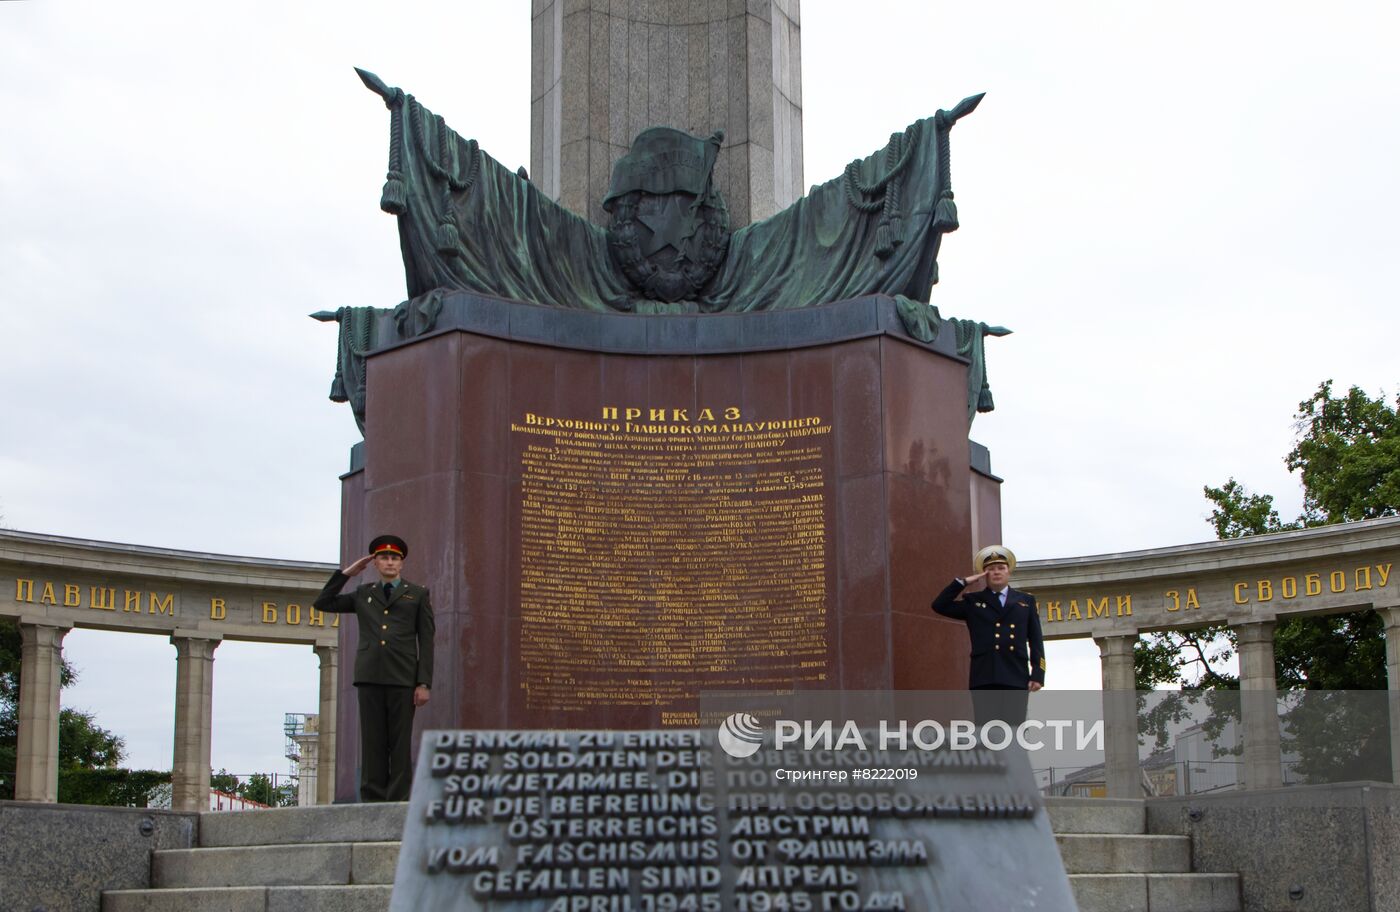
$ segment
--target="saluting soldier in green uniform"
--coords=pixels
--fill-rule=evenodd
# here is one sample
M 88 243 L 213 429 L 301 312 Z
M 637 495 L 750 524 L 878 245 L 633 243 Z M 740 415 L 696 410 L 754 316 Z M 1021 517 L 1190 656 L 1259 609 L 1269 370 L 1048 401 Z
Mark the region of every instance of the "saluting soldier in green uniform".
M 357 615 L 358 643 L 354 672 L 360 720 L 360 797 L 362 801 L 407 801 L 410 795 L 412 726 L 415 709 L 429 701 L 433 666 L 434 619 L 428 589 L 400 578 L 408 547 L 399 536 L 380 535 L 369 544 L 369 553 L 344 569 L 335 571 L 314 604 L 318 610 Z M 361 585 L 350 595 L 339 594 L 347 582 L 373 562 L 380 581 Z

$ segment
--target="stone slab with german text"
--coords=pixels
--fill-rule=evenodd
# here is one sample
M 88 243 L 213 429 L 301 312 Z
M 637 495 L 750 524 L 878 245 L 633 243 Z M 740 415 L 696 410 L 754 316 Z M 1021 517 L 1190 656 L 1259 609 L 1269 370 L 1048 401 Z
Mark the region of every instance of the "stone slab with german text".
M 712 729 L 615 732 L 432 731 L 424 733 L 390 907 L 391 912 L 752 912 L 891 909 L 954 912 L 976 909 L 1035 909 L 1044 912 L 1073 912 L 1075 906 L 1048 821 L 1024 761 L 990 751 L 764 751 L 740 760 L 716 749 Z M 843 780 L 783 786 L 796 768 L 847 771 Z M 887 772 L 907 778 L 876 779 Z

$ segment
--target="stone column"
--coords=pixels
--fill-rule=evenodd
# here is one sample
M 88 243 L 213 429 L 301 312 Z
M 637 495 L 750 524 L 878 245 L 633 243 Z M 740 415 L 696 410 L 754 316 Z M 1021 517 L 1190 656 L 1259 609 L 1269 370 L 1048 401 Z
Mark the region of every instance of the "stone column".
M 1240 672 L 1240 708 L 1243 730 L 1243 788 L 1252 789 L 1274 788 L 1282 785 L 1280 733 L 1273 639 L 1275 625 L 1273 620 L 1236 625 Z
M 329 805 L 335 801 L 336 738 L 337 728 L 338 645 L 333 643 L 315 645 L 314 650 L 320 662 L 317 747 L 318 751 L 316 769 L 316 805 Z
M 314 806 L 321 803 L 317 801 L 319 760 L 318 738 L 314 725 L 308 723 L 305 734 L 295 739 L 299 755 L 297 771 L 298 775 L 297 798 L 297 806 Z
M 213 655 L 221 638 L 190 635 L 178 630 L 171 635 L 171 643 L 177 648 L 177 668 L 174 745 L 172 771 L 172 809 L 180 811 L 208 811 L 211 768 L 211 734 Z
M 1095 638 L 1101 654 L 1105 739 L 1105 779 L 1107 796 L 1113 798 L 1142 798 L 1143 792 L 1138 755 L 1136 688 L 1133 654 L 1137 634 Z
M 804 194 L 799 0 L 669 0 L 661 3 L 632 0 L 532 0 L 531 150 L 529 172 L 533 181 L 548 196 L 600 225 L 611 221 L 601 206 L 610 184 L 612 166 L 642 130 L 654 126 L 672 126 L 705 138 L 721 128 L 726 135 L 713 174 L 729 209 L 731 229 L 769 217 Z M 871 150 L 886 142 L 886 134 L 873 134 L 867 144 Z M 863 64 L 863 70 L 878 71 L 882 63 Z
M 57 802 L 58 784 L 58 749 L 60 702 L 61 643 L 69 627 L 50 624 L 25 623 L 22 619 L 19 625 L 21 637 L 21 664 L 18 721 L 17 763 L 14 794 L 16 801 Z
M 1393 783 L 1400 784 L 1400 606 L 1377 607 L 1385 623 L 1386 653 L 1389 700 L 1390 734 L 1390 748 Z

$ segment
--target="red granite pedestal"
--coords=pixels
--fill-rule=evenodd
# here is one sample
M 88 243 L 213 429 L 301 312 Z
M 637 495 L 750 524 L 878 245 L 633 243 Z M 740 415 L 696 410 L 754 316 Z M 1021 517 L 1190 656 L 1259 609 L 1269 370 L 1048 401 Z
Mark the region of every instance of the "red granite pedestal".
M 942 344 L 923 344 L 903 334 L 889 299 L 864 299 L 801 312 L 690 317 L 575 314 L 458 295 L 430 334 L 382 347 L 369 358 L 363 466 L 343 477 L 342 553 L 348 563 L 376 533 L 393 532 L 411 544 L 404 576 L 431 588 L 436 617 L 436 668 L 431 702 L 416 715 L 415 728 L 651 728 L 695 723 L 696 694 L 703 689 L 962 689 L 968 672 L 964 627 L 931 614 L 930 599 L 952 577 L 967 570 L 975 547 L 1000 539 L 998 480 L 969 456 L 965 363 Z M 342 625 L 337 797 L 354 800 L 359 737 L 352 680 L 357 631 Z M 655 523 L 654 535 L 639 540 L 637 523 Z

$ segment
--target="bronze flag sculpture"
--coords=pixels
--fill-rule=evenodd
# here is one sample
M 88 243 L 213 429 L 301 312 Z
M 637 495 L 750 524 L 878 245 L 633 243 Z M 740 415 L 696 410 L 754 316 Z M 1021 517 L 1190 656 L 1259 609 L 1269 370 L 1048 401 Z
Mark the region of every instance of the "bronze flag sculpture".
M 723 134 L 702 138 L 668 126 L 645 129 L 615 166 L 604 206 L 613 220 L 606 229 L 556 203 L 530 181 L 523 168 L 513 172 L 486 154 L 474 139 L 464 139 L 412 96 L 357 68 L 363 82 L 381 97 L 391 112 L 389 165 L 380 208 L 397 216 L 408 298 L 394 313 L 397 334 L 408 338 L 432 329 L 443 292 L 462 291 L 559 308 L 621 313 L 726 313 L 803 308 L 869 295 L 892 296 L 908 333 L 926 343 L 951 322 L 959 352 L 970 360 L 968 418 L 994 407 L 985 374 L 984 337 L 1010 331 L 973 320 L 943 320 L 928 301 L 938 277 L 937 257 L 943 235 L 959 227 L 949 168 L 949 133 L 958 120 L 975 110 L 983 96 L 975 95 L 891 135 L 888 143 L 768 219 L 730 231 L 727 207 L 712 177 Z M 341 322 L 340 346 L 332 399 L 350 402 L 363 423 L 363 356 L 374 346 L 375 308 L 345 308 L 312 316 Z

